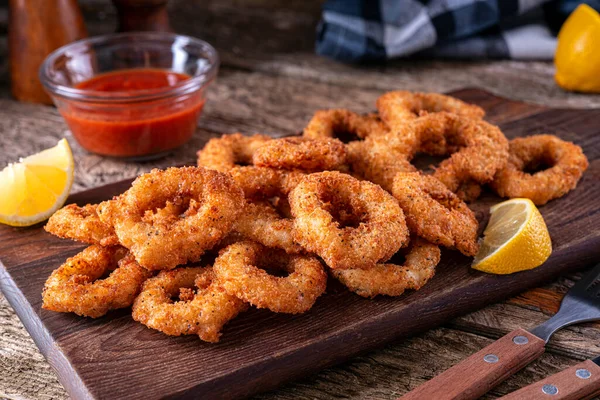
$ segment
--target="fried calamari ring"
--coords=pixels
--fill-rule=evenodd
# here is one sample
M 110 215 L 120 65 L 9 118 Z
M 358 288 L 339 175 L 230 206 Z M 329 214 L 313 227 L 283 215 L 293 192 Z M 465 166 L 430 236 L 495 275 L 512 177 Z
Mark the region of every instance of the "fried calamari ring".
M 388 124 L 393 131 L 398 126 L 407 122 L 432 113 L 445 112 L 449 112 L 463 117 L 481 119 L 485 115 L 485 111 L 481 108 L 475 105 L 466 103 L 454 97 L 436 93 L 427 93 L 404 91 L 392 91 L 384 94 L 378 98 L 376 104 L 382 120 Z
M 112 227 L 100 221 L 96 211 L 97 205 L 88 204 L 82 207 L 80 207 L 75 204 L 69 204 L 55 212 L 49 219 L 47 223 L 44 227 L 46 231 L 61 238 L 65 238 L 91 244 L 99 244 L 104 246 L 117 245 L 118 241 L 117 237 Z
M 110 310 L 128 307 L 132 304 L 139 292 L 143 282 L 151 276 L 150 272 L 143 268 L 120 246 L 103 247 L 98 245 L 92 245 L 76 255 L 70 258 L 60 267 L 54 271 L 46 281 L 42 294 L 44 309 L 61 312 L 73 312 L 79 315 L 95 318 L 105 315 Z M 112 269 L 110 275 L 104 279 L 100 278 Z
M 303 252 L 303 248 L 293 239 L 293 223 L 292 219 L 282 216 L 274 206 L 265 201 L 252 202 L 248 201 L 233 227 L 233 232 L 241 238 L 251 240 L 262 244 L 268 247 L 279 248 L 290 254 L 295 254 Z
M 370 268 L 379 262 L 388 260 L 408 240 L 408 232 L 403 213 L 394 198 L 379 186 L 367 181 L 360 181 L 348 175 L 337 172 L 322 172 L 306 176 L 290 193 L 289 200 L 294 221 L 294 239 L 307 250 L 321 256 L 328 266 L 335 269 Z
M 250 136 L 246 136 L 239 133 L 224 135 L 219 138 L 214 138 L 208 141 L 202 150 L 198 151 L 197 156 L 197 165 L 216 170 L 222 172 L 226 172 L 238 165 L 251 165 L 254 152 L 261 146 L 273 138 L 266 135 L 258 134 Z
M 268 199 L 279 196 L 287 196 L 292 189 L 298 184 L 305 175 L 304 173 L 297 171 L 286 171 L 263 167 L 246 166 L 233 168 L 229 172 L 235 182 L 243 191 L 246 198 L 251 199 Z
M 493 178 L 496 172 L 505 166 L 508 159 L 508 142 L 501 130 L 497 127 L 479 119 L 470 119 L 446 112 L 440 112 L 425 120 L 415 121 L 421 142 L 421 149 L 435 155 L 450 154 L 450 157 L 441 162 L 435 170 L 433 176 L 442 182 L 452 191 L 456 193 L 463 187 L 462 193 L 470 193 L 470 197 L 474 196 L 472 188 L 465 192 L 465 184 L 475 183 L 482 184 L 490 182 Z
M 230 171 L 234 181 L 243 189 L 246 199 L 244 209 L 235 222 L 233 229 L 233 235 L 260 243 L 268 247 L 280 248 L 291 254 L 303 252 L 303 248 L 294 240 L 292 232 L 293 221 L 289 216 L 279 212 L 280 207 L 274 207 L 268 200 L 277 199 L 278 204 L 286 205 L 288 193 L 294 188 L 305 174 L 293 171 L 285 171 L 262 167 L 236 167 Z
M 469 256 L 474 256 L 478 251 L 477 237 L 478 223 L 473 213 L 466 204 L 434 177 L 425 175 L 419 172 L 410 172 L 406 173 L 399 173 L 394 180 L 393 193 L 405 214 L 407 223 L 411 232 L 435 244 L 457 249 L 462 253 Z
M 347 158 L 350 169 L 356 176 L 370 181 L 379 185 L 389 192 L 391 192 L 394 178 L 398 172 L 411 172 L 417 170 L 408 160 L 414 155 L 404 145 L 405 143 L 401 136 L 389 133 L 381 135 L 370 137 L 363 141 L 357 141 L 351 142 L 346 146 L 348 155 Z
M 424 93 L 404 91 L 394 91 L 386 93 L 378 98 L 376 104 L 381 119 L 389 128 L 390 132 L 399 136 L 398 140 L 403 142 L 409 161 L 414 155 L 421 145 L 421 130 L 423 126 L 429 124 L 429 119 L 441 112 L 452 113 L 460 117 L 477 118 L 483 118 L 484 112 L 480 107 L 468 104 L 452 97 L 434 93 Z M 421 123 L 417 126 L 410 124 L 417 121 Z
M 345 109 L 330 109 L 328 110 L 321 110 L 317 111 L 303 131 L 303 136 L 311 139 L 322 138 L 339 138 L 349 134 L 361 139 L 374 135 L 382 134 L 387 132 L 388 128 L 376 114 L 360 115 Z
M 179 268 L 169 271 L 161 271 L 157 276 L 146 281 L 141 292 L 133 304 L 133 319 L 151 328 L 172 336 L 187 335 L 198 335 L 201 340 L 208 342 L 218 342 L 223 326 L 241 312 L 247 309 L 247 304 L 236 297 L 228 294 L 221 285 L 214 281 L 214 274 L 211 267 L 188 267 Z M 179 301 L 171 300 L 179 294 Z
M 289 170 L 318 171 L 337 169 L 346 163 L 346 152 L 344 144 L 339 140 L 332 138 L 321 138 L 311 139 L 303 137 L 289 137 L 287 138 L 274 139 L 265 143 L 254 152 L 253 159 L 253 164 L 260 167 L 269 167 Z
M 98 214 L 102 221 L 113 226 L 121 244 L 129 249 L 139 263 L 150 270 L 171 269 L 183 263 L 198 261 L 203 253 L 214 246 L 229 233 L 244 204 L 243 193 L 230 176 L 216 171 L 199 167 L 182 167 L 163 170 L 156 170 L 138 177 L 133 183 L 130 189 L 115 199 L 101 203 L 98 207 Z
M 268 248 L 253 242 L 247 241 L 233 244 L 222 250 L 214 263 L 214 270 L 218 280 L 228 293 L 242 299 L 259 308 L 266 308 L 274 312 L 289 313 L 303 313 L 310 309 L 320 295 L 324 292 L 326 287 L 327 277 L 323 267 L 317 258 L 311 256 L 289 255 L 280 250 Z M 284 277 L 278 277 L 270 274 L 262 268 L 276 268 L 289 273 Z
M 331 270 L 332 275 L 346 286 L 350 290 L 363 297 L 372 298 L 378 295 L 399 296 L 407 289 L 418 290 L 434 276 L 436 267 L 440 260 L 441 253 L 439 247 L 419 238 L 411 240 L 409 247 L 400 251 L 405 254 L 405 261 L 402 265 L 398 265 L 389 263 L 379 264 L 370 269 Z
M 531 199 L 536 205 L 542 205 L 553 199 L 561 197 L 576 187 L 583 173 L 588 167 L 588 161 L 580 146 L 564 141 L 553 135 L 546 134 L 514 139 L 510 142 L 509 160 L 505 168 L 499 171 L 491 184 L 492 188 L 502 197 L 523 197 Z M 534 170 L 545 165 L 549 168 L 531 174 L 524 171 L 528 169 Z

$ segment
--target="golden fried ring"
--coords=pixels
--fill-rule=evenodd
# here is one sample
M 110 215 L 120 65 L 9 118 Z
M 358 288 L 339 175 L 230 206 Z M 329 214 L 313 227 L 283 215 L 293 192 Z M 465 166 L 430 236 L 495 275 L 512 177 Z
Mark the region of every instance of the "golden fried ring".
M 418 290 L 434 276 L 436 267 L 440 260 L 441 253 L 439 247 L 419 238 L 411 240 L 409 247 L 400 251 L 406 256 L 403 265 L 398 265 L 389 263 L 379 264 L 370 269 L 331 270 L 332 275 L 341 282 L 350 290 L 363 297 L 372 298 L 378 295 L 399 296 L 407 289 Z
M 376 114 L 359 115 L 346 109 L 331 109 L 327 110 L 317 110 L 303 132 L 304 137 L 315 139 L 318 138 L 339 138 L 347 134 L 350 134 L 360 139 L 363 139 L 369 136 L 382 134 L 388 131 L 387 127 Z
M 505 166 L 508 159 L 508 142 L 501 130 L 497 127 L 479 119 L 470 119 L 446 112 L 440 112 L 425 120 L 415 121 L 421 142 L 421 149 L 435 155 L 450 154 L 450 157 L 441 162 L 435 170 L 433 176 L 442 182 L 452 191 L 456 193 L 463 189 L 461 193 L 465 194 L 469 193 L 472 201 L 474 192 L 469 189 L 466 193 L 464 185 L 472 183 L 483 184 L 493 180 L 495 173 Z
M 270 168 L 262 167 L 244 166 L 246 167 L 235 167 L 229 171 L 235 183 L 243 190 L 244 194 L 247 199 L 268 199 L 279 196 L 287 196 L 292 189 L 298 184 L 305 174 L 298 171 L 287 171 Z
M 383 135 L 370 137 L 363 141 L 355 141 L 347 144 L 347 158 L 350 169 L 354 175 L 362 179 L 365 179 L 377 184 L 389 192 L 391 192 L 394 178 L 398 172 L 409 172 L 416 171 L 416 167 L 411 164 L 408 157 L 412 157 L 413 154 L 406 152 L 403 141 L 400 136 L 387 133 Z
M 161 271 L 157 276 L 146 281 L 141 292 L 133 304 L 133 319 L 151 328 L 172 336 L 187 335 L 198 335 L 201 340 L 208 342 L 218 342 L 223 326 L 241 312 L 247 309 L 247 304 L 236 297 L 228 294 L 214 279 L 213 269 L 209 267 L 188 267 L 165 271 Z M 171 300 L 179 294 L 179 301 Z
M 393 193 L 405 214 L 407 223 L 411 232 L 435 244 L 457 249 L 465 255 L 474 256 L 478 251 L 477 237 L 478 223 L 473 213 L 464 202 L 434 177 L 425 175 L 419 172 L 398 173 L 394 180 Z
M 254 152 L 261 146 L 273 138 L 266 135 L 258 134 L 250 136 L 246 136 L 240 133 L 233 133 L 235 134 L 224 135 L 219 138 L 214 138 L 208 141 L 202 150 L 197 152 L 197 165 L 222 172 L 226 172 L 238 165 L 251 165 Z
M 294 240 L 292 232 L 293 223 L 291 218 L 280 213 L 278 209 L 268 202 L 274 198 L 279 199 L 279 203 L 286 203 L 288 194 L 305 174 L 293 171 L 285 171 L 262 167 L 236 167 L 230 171 L 235 182 L 241 187 L 245 194 L 246 200 L 243 211 L 235 221 L 232 234 L 237 237 L 251 240 L 262 244 L 268 247 L 280 248 L 291 254 L 303 252 L 303 248 Z
M 290 137 L 286 138 L 275 139 L 267 142 L 254 151 L 253 160 L 253 164 L 260 167 L 269 167 L 288 170 L 319 171 L 337 169 L 343 166 L 346 161 L 346 152 L 344 144 L 339 140 L 332 138 L 321 138 L 311 139 L 303 137 Z
M 421 129 L 430 124 L 429 120 L 441 112 L 451 113 L 461 117 L 474 118 L 478 119 L 484 117 L 484 112 L 480 107 L 468 104 L 452 97 L 434 93 L 424 93 L 404 91 L 393 91 L 384 94 L 377 99 L 376 104 L 381 119 L 389 128 L 390 132 L 398 136 L 397 140 L 402 142 L 409 161 L 415 155 L 421 144 Z M 420 122 L 415 126 L 412 122 Z
M 317 258 L 311 256 L 289 255 L 280 250 L 265 247 L 257 243 L 246 241 L 232 244 L 221 251 L 214 264 L 214 270 L 217 278 L 228 293 L 242 299 L 259 308 L 266 308 L 274 312 L 289 313 L 303 313 L 310 309 L 320 295 L 324 292 L 326 287 L 327 277 L 323 267 Z M 283 277 L 273 276 L 262 268 L 276 268 L 285 271 L 290 275 Z
M 335 269 L 370 268 L 379 262 L 388 260 L 408 240 L 408 232 L 403 213 L 394 198 L 379 186 L 367 181 L 360 181 L 348 175 L 337 172 L 322 172 L 306 176 L 290 193 L 289 200 L 294 221 L 294 239 L 307 250 L 321 256 L 328 266 Z
M 44 227 L 46 231 L 61 238 L 65 238 L 91 244 L 99 244 L 104 246 L 117 245 L 118 239 L 112 227 L 100 221 L 96 211 L 97 205 L 88 204 L 82 207 L 80 207 L 75 204 L 69 204 L 55 212 L 49 219 L 47 223 Z
M 499 171 L 491 184 L 492 188 L 502 197 L 523 197 L 531 199 L 536 205 L 542 205 L 553 199 L 561 197 L 576 187 L 583 173 L 588 167 L 588 161 L 580 146 L 564 141 L 553 135 L 545 134 L 513 139 L 510 143 L 509 160 L 505 168 Z M 541 166 L 549 166 L 549 168 L 530 174 L 523 171 L 527 169 L 535 169 Z
M 229 233 L 244 204 L 243 193 L 230 176 L 216 171 L 199 167 L 182 167 L 163 170 L 156 170 L 138 177 L 127 191 L 115 199 L 101 203 L 98 207 L 98 214 L 102 221 L 113 226 L 121 244 L 129 249 L 141 265 L 150 270 L 171 269 L 181 264 L 198 261 L 203 253 L 214 246 Z
M 280 215 L 277 209 L 267 201 L 259 201 L 253 202 L 247 201 L 243 211 L 235 222 L 232 234 L 237 235 L 241 238 L 254 241 L 262 244 L 268 247 L 279 248 L 290 254 L 297 254 L 305 251 L 293 238 L 293 220 Z
M 404 91 L 392 91 L 384 94 L 377 99 L 376 105 L 382 120 L 394 131 L 398 126 L 407 122 L 432 113 L 445 112 L 449 112 L 460 116 L 469 118 L 480 119 L 484 117 L 485 111 L 478 106 L 466 103 L 454 97 L 436 93 L 428 93 Z
M 44 309 L 60 312 L 73 312 L 79 315 L 95 318 L 105 315 L 110 310 L 128 307 L 132 304 L 139 292 L 143 282 L 151 276 L 150 272 L 143 268 L 120 246 L 103 247 L 98 245 L 92 245 L 70 258 L 50 275 L 45 284 L 42 294 Z M 111 274 L 105 279 L 100 278 L 110 270 Z

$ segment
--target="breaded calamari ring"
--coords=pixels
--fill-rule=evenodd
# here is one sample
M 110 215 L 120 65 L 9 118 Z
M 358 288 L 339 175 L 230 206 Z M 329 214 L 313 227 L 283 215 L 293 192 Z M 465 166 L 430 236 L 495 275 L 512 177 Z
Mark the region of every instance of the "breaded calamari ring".
M 372 298 L 378 295 L 399 296 L 407 289 L 418 290 L 434 276 L 436 267 L 440 260 L 441 253 L 438 246 L 419 238 L 411 239 L 411 241 L 408 248 L 401 250 L 405 257 L 405 261 L 402 265 L 398 265 L 389 263 L 379 264 L 370 269 L 331 270 L 331 274 L 353 292 L 363 297 Z
M 141 292 L 134 302 L 132 315 L 133 319 L 151 328 L 172 336 L 189 335 L 198 335 L 201 340 L 208 342 L 218 342 L 223 326 L 241 312 L 247 309 L 247 304 L 236 297 L 228 294 L 214 279 L 214 273 L 211 267 L 185 267 L 167 271 L 161 271 L 157 276 L 146 281 Z M 171 300 L 179 293 L 179 301 Z
M 235 183 L 243 190 L 244 194 L 247 199 L 268 199 L 278 196 L 287 196 L 292 189 L 298 184 L 305 175 L 305 173 L 298 171 L 287 171 L 264 167 L 244 166 L 246 167 L 235 167 L 228 172 L 232 177 Z
M 268 247 L 279 248 L 290 254 L 296 254 L 305 251 L 293 238 L 293 223 L 292 219 L 281 215 L 275 207 L 266 201 L 247 201 L 242 212 L 236 221 L 232 230 L 234 235 L 237 234 L 241 238 L 254 241 L 264 245 Z
M 91 244 L 99 244 L 105 246 L 115 245 L 118 244 L 118 239 L 112 227 L 100 221 L 96 211 L 97 205 L 88 204 L 82 207 L 80 207 L 75 204 L 70 204 L 58 210 L 50 217 L 47 223 L 44 227 L 46 231 L 61 238 L 65 238 Z
M 393 131 L 399 125 L 431 113 L 446 112 L 450 112 L 458 115 L 464 117 L 479 119 L 484 118 L 485 112 L 482 108 L 475 105 L 466 103 L 454 97 L 436 93 L 428 93 L 404 91 L 392 91 L 384 94 L 378 98 L 376 104 L 381 117 L 390 127 Z
M 222 250 L 214 263 L 214 269 L 217 279 L 227 292 L 259 308 L 266 308 L 274 312 L 287 313 L 303 313 L 310 309 L 321 294 L 326 290 L 327 275 L 317 257 L 300 255 L 289 255 L 280 250 L 265 247 L 257 243 L 246 241 L 233 244 Z M 264 268 L 274 268 L 282 270 L 289 274 L 284 277 L 280 277 L 269 274 Z
M 307 250 L 321 256 L 328 266 L 335 269 L 370 268 L 380 262 L 388 260 L 408 240 L 408 231 L 402 210 L 392 196 L 379 186 L 367 181 L 360 181 L 346 174 L 331 171 L 307 175 L 290 193 L 289 200 L 294 221 L 294 239 Z
M 105 315 L 110 310 L 128 307 L 132 304 L 139 292 L 143 282 L 151 276 L 150 272 L 140 266 L 126 251 L 123 247 L 118 246 L 104 247 L 97 245 L 92 245 L 70 258 L 50 275 L 45 284 L 42 295 L 44 309 L 61 312 L 73 312 L 79 315 L 95 318 Z M 101 279 L 101 277 L 112 270 L 107 278 Z
M 489 182 L 493 179 L 496 172 L 505 166 L 508 159 L 508 141 L 499 128 L 482 120 L 465 118 L 452 113 L 440 112 L 425 120 L 415 121 L 421 142 L 426 144 L 420 149 L 428 150 L 435 155 L 449 154 L 450 157 L 441 162 L 435 170 L 433 176 L 442 182 L 452 191 L 457 193 L 463 184 L 472 183 L 484 184 Z
M 318 138 L 312 139 L 304 137 L 288 137 L 286 138 L 274 139 L 265 143 L 254 152 L 253 159 L 253 165 L 261 167 L 269 167 L 290 170 L 319 171 L 337 169 L 344 165 L 346 161 L 346 152 L 344 144 L 336 138 Z
M 408 156 L 412 158 L 412 154 L 407 154 L 403 145 L 403 141 L 400 136 L 392 134 L 385 134 L 374 137 L 370 137 L 363 141 L 356 141 L 348 143 L 346 147 L 348 155 L 347 158 L 350 169 L 356 176 L 370 181 L 379 185 L 389 192 L 391 192 L 394 178 L 398 172 L 410 172 L 418 170 L 410 162 Z
M 266 135 L 258 134 L 247 136 L 240 133 L 235 133 L 211 139 L 207 142 L 203 149 L 197 152 L 197 165 L 222 172 L 226 172 L 238 165 L 251 165 L 254 152 L 262 145 L 273 139 Z
M 477 253 L 478 247 L 477 239 L 478 223 L 473 213 L 468 206 L 438 180 L 431 176 L 425 175 L 419 172 L 409 172 L 405 173 L 398 173 L 394 180 L 393 193 L 405 214 L 407 224 L 411 232 L 435 244 L 457 249 L 462 253 L 468 256 L 473 256 Z
M 384 94 L 377 99 L 376 104 L 380 117 L 392 133 L 398 135 L 408 150 L 408 160 L 412 158 L 419 148 L 422 140 L 420 129 L 433 116 L 441 112 L 449 112 L 461 117 L 474 118 L 482 118 L 485 113 L 480 107 L 466 103 L 452 97 L 435 93 L 424 93 L 404 91 L 392 91 Z M 407 130 L 407 125 L 417 121 L 421 122 L 420 127 Z
M 509 160 L 506 166 L 497 173 L 491 186 L 501 197 L 523 197 L 531 199 L 536 205 L 542 205 L 553 199 L 561 197 L 576 187 L 583 173 L 588 167 L 588 161 L 580 146 L 564 141 L 553 135 L 545 134 L 513 139 L 510 143 Z M 541 166 L 548 166 L 548 168 L 531 174 L 524 171 L 528 169 L 536 169 Z
M 125 193 L 98 206 L 98 215 L 102 221 L 113 226 L 121 244 L 130 250 L 140 264 L 150 270 L 171 269 L 181 264 L 198 261 L 203 253 L 214 246 L 229 233 L 244 204 L 243 193 L 230 176 L 216 171 L 200 167 L 183 167 L 158 170 L 139 176 Z
M 349 134 L 358 138 L 363 139 L 369 136 L 387 133 L 388 127 L 381 120 L 377 114 L 372 114 L 360 115 L 346 109 L 331 109 L 327 110 L 317 110 L 303 131 L 303 136 L 309 138 L 342 138 Z
M 280 248 L 291 254 L 303 252 L 303 248 L 294 240 L 292 232 L 292 219 L 287 215 L 281 213 L 279 209 L 270 204 L 269 200 L 277 198 L 279 204 L 287 205 L 287 197 L 292 188 L 296 186 L 304 174 L 294 171 L 285 171 L 262 167 L 236 167 L 230 171 L 234 181 L 243 189 L 246 199 L 243 210 L 235 222 L 232 231 L 233 235 L 260 243 L 268 247 L 275 247 Z

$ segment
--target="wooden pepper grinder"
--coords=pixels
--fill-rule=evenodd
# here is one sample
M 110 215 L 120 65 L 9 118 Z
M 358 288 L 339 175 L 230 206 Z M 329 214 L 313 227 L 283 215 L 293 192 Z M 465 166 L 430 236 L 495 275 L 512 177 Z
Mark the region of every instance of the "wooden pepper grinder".
M 81 13 L 76 0 L 9 0 L 9 49 L 12 94 L 17 100 L 39 103 L 52 104 L 51 100 L 42 87 L 38 77 L 39 68 L 46 56 L 54 50 L 64 45 L 80 39 L 86 37 L 87 33 Z
M 155 31 L 172 32 L 166 7 L 169 0 L 112 0 L 118 12 L 118 32 L 143 31 Z

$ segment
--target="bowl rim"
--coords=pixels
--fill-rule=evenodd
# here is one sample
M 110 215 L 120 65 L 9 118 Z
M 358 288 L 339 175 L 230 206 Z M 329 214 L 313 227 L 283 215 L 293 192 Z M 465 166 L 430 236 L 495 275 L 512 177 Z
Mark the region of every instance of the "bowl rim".
M 48 55 L 39 68 L 39 79 L 46 90 L 52 96 L 57 96 L 82 102 L 119 103 L 126 103 L 150 101 L 193 93 L 205 87 L 216 77 L 220 62 L 219 56 L 215 48 L 207 42 L 190 36 L 166 32 L 127 32 L 125 33 L 113 33 L 81 39 L 58 48 Z M 119 91 L 107 92 L 85 89 L 79 89 L 63 85 L 50 78 L 49 72 L 56 59 L 71 51 L 85 48 L 89 45 L 128 38 L 148 40 L 160 40 L 171 39 L 171 41 L 184 40 L 190 43 L 201 46 L 208 54 L 207 58 L 209 65 L 205 73 L 190 78 L 176 85 L 167 87 L 163 90 L 159 89 L 130 91 Z M 107 73 L 119 71 L 116 69 Z

